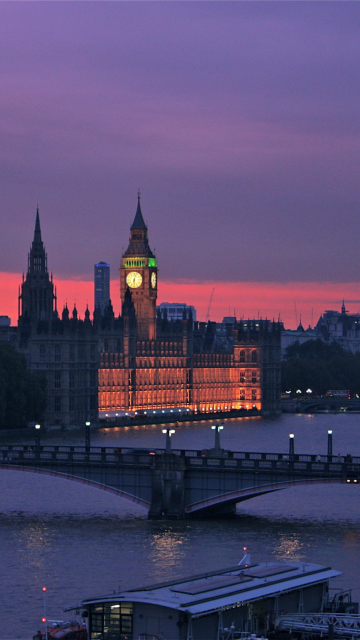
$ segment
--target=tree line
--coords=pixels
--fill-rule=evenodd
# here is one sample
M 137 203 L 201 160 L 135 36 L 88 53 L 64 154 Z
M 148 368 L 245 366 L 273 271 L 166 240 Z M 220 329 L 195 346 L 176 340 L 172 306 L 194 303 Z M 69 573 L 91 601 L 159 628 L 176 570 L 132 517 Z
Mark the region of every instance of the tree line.
M 25 357 L 17 352 L 13 346 L 7 343 L 0 343 L 0 429 L 8 429 L 25 427 L 28 422 L 41 422 L 43 418 L 46 405 L 46 381 L 42 373 L 32 372 L 28 369 Z
M 302 344 L 296 342 L 287 348 L 285 358 L 282 363 L 281 380 L 281 386 L 282 392 L 291 391 L 294 396 L 299 389 L 304 393 L 311 388 L 313 396 L 322 396 L 330 389 L 339 389 L 349 390 L 351 395 L 360 394 L 360 353 L 353 353 L 342 348 L 338 342 L 325 343 L 321 339 L 307 341 Z

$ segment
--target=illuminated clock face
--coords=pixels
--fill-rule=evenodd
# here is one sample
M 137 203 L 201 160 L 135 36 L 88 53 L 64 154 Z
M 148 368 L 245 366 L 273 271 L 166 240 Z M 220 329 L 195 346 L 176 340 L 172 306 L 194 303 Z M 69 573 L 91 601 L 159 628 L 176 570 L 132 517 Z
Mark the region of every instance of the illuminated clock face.
M 129 272 L 126 278 L 127 285 L 131 288 L 137 288 L 141 286 L 142 282 L 142 277 L 140 273 L 136 272 Z
M 151 285 L 153 289 L 156 287 L 156 274 L 154 271 L 151 275 Z

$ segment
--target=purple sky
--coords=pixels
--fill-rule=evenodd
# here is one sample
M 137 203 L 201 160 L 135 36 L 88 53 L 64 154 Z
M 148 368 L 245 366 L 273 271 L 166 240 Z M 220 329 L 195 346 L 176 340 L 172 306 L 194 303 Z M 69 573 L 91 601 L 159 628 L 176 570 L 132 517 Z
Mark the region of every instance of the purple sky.
M 141 188 L 143 214 L 149 229 L 150 246 L 156 250 L 161 278 L 231 281 L 314 281 L 353 282 L 359 275 L 360 199 L 359 161 L 360 55 L 360 3 L 354 2 L 0 2 L 1 141 L 0 168 L 1 192 L 1 271 L 20 272 L 26 268 L 38 202 L 43 235 L 53 276 L 92 278 L 94 262 L 108 260 L 115 275 L 136 209 L 137 188 Z

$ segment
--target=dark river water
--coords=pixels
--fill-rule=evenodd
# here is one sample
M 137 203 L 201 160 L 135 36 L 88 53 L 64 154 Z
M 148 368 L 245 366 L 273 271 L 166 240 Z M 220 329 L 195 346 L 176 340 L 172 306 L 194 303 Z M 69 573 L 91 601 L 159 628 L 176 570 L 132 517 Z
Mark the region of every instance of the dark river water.
M 41 626 L 43 611 L 43 586 L 47 586 L 47 613 L 49 619 L 69 619 L 69 614 L 63 614 L 64 607 L 75 605 L 85 598 L 125 588 L 233 565 L 241 559 L 243 545 L 248 546 L 253 561 L 278 560 L 305 560 L 330 566 L 344 572 L 334 585 L 353 589 L 353 600 L 360 601 L 360 485 L 318 485 L 292 488 L 239 504 L 235 519 L 192 521 L 148 521 L 146 511 L 140 507 L 99 490 L 63 480 L 20 472 L 0 470 L 0 640 L 30 639 Z M 225 421 L 221 441 L 222 447 L 237 451 L 288 452 L 289 433 L 295 435 L 295 453 L 327 454 L 327 429 L 333 429 L 333 453 L 360 455 L 360 415 L 322 415 L 313 416 L 285 415 L 273 420 L 257 418 Z M 104 446 L 165 447 L 161 426 L 101 430 L 91 433 L 91 444 Z M 177 427 L 173 440 L 174 448 L 211 448 L 215 437 L 209 423 L 187 424 Z M 45 438 L 53 444 L 83 444 L 84 434 L 79 431 L 63 432 L 52 431 Z M 3 442 L 11 442 L 10 436 L 1 435 Z

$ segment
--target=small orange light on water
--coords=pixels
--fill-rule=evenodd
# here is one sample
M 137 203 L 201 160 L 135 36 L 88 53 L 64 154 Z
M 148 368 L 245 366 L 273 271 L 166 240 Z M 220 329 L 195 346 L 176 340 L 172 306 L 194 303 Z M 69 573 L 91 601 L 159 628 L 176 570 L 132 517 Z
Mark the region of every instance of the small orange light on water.
M 45 587 L 43 587 L 42 590 L 44 592 L 48 589 Z
M 47 620 L 44 616 L 42 619 L 42 623 L 45 623 Z

